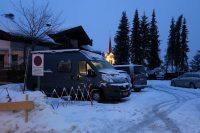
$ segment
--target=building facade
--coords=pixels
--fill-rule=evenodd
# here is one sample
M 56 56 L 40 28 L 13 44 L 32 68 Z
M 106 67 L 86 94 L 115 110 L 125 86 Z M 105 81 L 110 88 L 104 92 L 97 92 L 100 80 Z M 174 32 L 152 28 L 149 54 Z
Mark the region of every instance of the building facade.
M 31 44 L 29 44 L 22 42 L 16 42 L 4 40 L 0 40 L 0 69 L 10 69 L 15 67 L 16 68 L 23 64 L 24 60 L 24 56 L 26 56 L 28 52 L 28 49 L 31 49 Z M 36 45 L 34 49 L 38 50 L 42 50 L 49 49 L 49 47 L 40 46 Z
M 11 68 L 19 66 L 24 63 L 26 56 L 27 58 L 28 51 L 32 51 L 33 47 L 31 43 L 31 40 L 27 38 L 14 35 L 12 35 L 4 31 L 0 30 L 0 70 L 3 69 L 11 69 Z M 88 46 L 86 45 L 92 46 L 92 42 L 85 31 L 82 26 L 78 26 L 73 28 L 72 28 L 61 31 L 54 34 L 48 35 L 49 40 L 50 39 L 54 41 L 53 42 L 43 41 L 45 40 L 39 41 L 38 40 L 35 46 L 34 44 L 34 50 L 39 50 L 58 49 L 81 49 L 83 45 L 84 46 Z

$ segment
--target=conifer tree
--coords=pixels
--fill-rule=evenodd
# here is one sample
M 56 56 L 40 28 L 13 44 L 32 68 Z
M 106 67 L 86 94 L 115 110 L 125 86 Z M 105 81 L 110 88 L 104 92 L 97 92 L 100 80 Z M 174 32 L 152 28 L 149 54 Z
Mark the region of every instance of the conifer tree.
M 151 48 L 150 53 L 151 55 L 149 61 L 149 68 L 152 69 L 153 69 L 160 66 L 161 62 L 159 55 L 159 45 L 160 43 L 158 30 L 157 23 L 156 19 L 155 10 L 153 10 L 152 19 L 150 25 L 150 42 Z
M 148 64 L 151 55 L 150 54 L 150 47 L 151 49 L 149 39 L 150 39 L 149 36 L 149 27 L 148 18 L 145 14 L 145 12 L 141 19 L 141 23 L 140 30 L 141 37 L 142 53 L 143 58 L 144 62 L 143 60 L 143 65 L 147 66 L 149 63 Z
M 124 13 L 123 11 L 122 15 L 118 29 L 118 30 L 115 36 L 115 40 L 116 46 L 115 44 L 114 50 L 115 64 L 128 64 L 129 62 L 129 28 L 128 19 L 125 11 Z
M 138 12 L 138 10 L 136 10 L 135 13 L 132 25 L 133 25 L 131 32 L 131 39 L 130 48 L 131 58 L 131 62 L 135 64 L 143 64 L 143 51 L 141 43 L 140 28 L 140 22 Z
M 188 58 L 187 53 L 189 52 L 188 41 L 188 31 L 186 23 L 186 19 L 184 18 L 182 27 L 181 36 L 181 49 L 180 53 L 181 51 L 180 56 L 180 70 L 185 72 L 188 71 Z
M 200 71 L 200 50 L 198 50 L 197 53 L 193 58 L 193 59 L 190 64 L 191 64 L 191 67 L 193 71 Z
M 166 68 L 167 72 L 169 68 L 173 73 L 174 69 L 174 62 L 175 54 L 174 56 L 175 50 L 175 25 L 174 18 L 172 18 L 170 28 L 168 39 L 168 45 L 167 52 L 165 58 L 166 64 Z
M 180 70 L 181 54 L 181 35 L 182 21 L 183 16 L 181 15 L 180 15 L 176 23 L 175 28 L 175 44 L 174 49 L 175 47 L 174 55 L 174 59 L 176 70 L 176 72 L 179 72 Z

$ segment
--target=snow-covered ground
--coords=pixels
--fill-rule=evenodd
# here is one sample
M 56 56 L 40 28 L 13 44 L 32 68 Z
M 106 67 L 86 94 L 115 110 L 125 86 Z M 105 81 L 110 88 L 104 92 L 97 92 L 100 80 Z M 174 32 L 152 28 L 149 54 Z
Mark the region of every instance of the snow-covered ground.
M 51 103 L 55 109 L 59 100 L 55 99 L 46 98 L 41 92 L 37 91 L 33 92 L 27 91 L 26 94 L 29 94 L 29 99 L 34 101 L 35 105 L 35 109 L 29 112 L 29 123 L 24 123 L 24 111 L 19 111 L 15 112 L 11 111 L 0 111 L 0 133 L 4 133 L 13 132 L 17 133 L 30 132 L 73 133 L 124 133 L 196 133 L 200 133 L 200 89 L 191 89 L 171 87 L 170 85 L 170 81 L 148 81 L 149 87 L 141 91 L 143 92 L 137 93 L 133 92 L 130 97 L 114 103 L 95 103 L 92 107 L 89 101 L 78 101 L 68 102 L 64 104 L 60 104 L 56 110 L 52 108 Z M 9 99 L 6 98 L 6 91 L 1 92 L 3 88 L 7 87 L 12 101 L 17 101 L 24 100 L 25 94 L 22 94 L 21 89 L 21 85 L 17 84 L 0 86 L 0 102 L 5 102 Z

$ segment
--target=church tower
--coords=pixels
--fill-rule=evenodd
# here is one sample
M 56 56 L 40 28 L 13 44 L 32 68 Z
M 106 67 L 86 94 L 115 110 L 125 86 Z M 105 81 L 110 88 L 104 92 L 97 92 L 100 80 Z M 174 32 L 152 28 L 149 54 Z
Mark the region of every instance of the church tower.
M 105 59 L 111 64 L 115 64 L 114 55 L 112 51 L 111 38 L 110 36 L 109 38 L 109 42 L 108 51 L 105 55 Z

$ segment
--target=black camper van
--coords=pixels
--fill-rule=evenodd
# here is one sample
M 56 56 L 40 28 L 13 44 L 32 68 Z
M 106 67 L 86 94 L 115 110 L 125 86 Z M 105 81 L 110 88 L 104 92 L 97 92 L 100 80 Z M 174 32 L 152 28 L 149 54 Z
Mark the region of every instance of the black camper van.
M 30 89 L 35 90 L 37 86 L 37 77 L 32 76 L 32 54 L 44 54 L 44 76 L 40 76 L 40 89 L 46 93 L 47 95 L 51 95 L 55 88 L 59 95 L 61 93 L 64 87 L 68 92 L 72 87 L 75 89 L 79 88 L 83 88 L 83 85 L 87 86 L 87 89 L 92 93 L 90 93 L 93 100 L 100 101 L 107 99 L 120 99 L 129 96 L 131 92 L 130 85 L 125 77 L 121 76 L 119 72 L 111 65 L 99 54 L 98 54 L 84 50 L 74 49 L 68 49 L 64 50 L 53 50 L 39 51 L 35 51 L 30 54 L 27 77 L 27 88 Z

